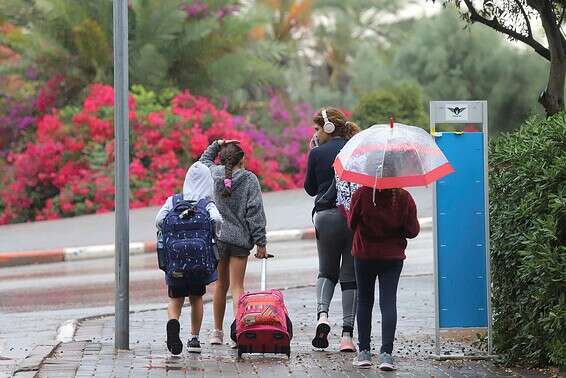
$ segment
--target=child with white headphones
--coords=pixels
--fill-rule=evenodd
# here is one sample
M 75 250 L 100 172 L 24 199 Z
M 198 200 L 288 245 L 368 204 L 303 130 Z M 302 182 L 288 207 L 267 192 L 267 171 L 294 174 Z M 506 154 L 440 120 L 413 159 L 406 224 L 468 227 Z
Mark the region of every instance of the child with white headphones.
M 312 344 L 315 349 L 325 349 L 329 346 L 328 337 L 330 333 L 330 324 L 328 317 L 330 303 L 336 286 L 339 282 L 342 290 L 343 321 L 342 334 L 339 346 L 340 352 L 356 352 L 356 347 L 352 339 L 356 306 L 356 283 L 351 252 L 352 242 L 352 233 L 348 227 L 342 210 L 336 207 L 335 201 L 329 206 L 323 205 L 325 192 L 334 184 L 335 173 L 332 165 L 337 155 L 349 139 L 360 130 L 355 124 L 347 120 L 342 112 L 334 108 L 322 108 L 313 118 L 315 133 L 311 141 L 312 149 L 309 154 L 307 172 L 304 186 L 307 193 L 312 196 L 316 196 L 315 205 L 313 211 L 313 219 L 315 226 L 319 259 L 319 273 L 317 281 L 317 324 Z

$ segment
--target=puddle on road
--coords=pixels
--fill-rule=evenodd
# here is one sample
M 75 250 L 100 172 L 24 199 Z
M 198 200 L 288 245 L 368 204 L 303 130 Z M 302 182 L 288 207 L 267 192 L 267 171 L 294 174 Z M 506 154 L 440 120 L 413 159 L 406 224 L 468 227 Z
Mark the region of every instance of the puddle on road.
M 165 370 L 166 372 L 171 371 L 193 372 L 202 372 L 206 371 L 202 368 L 187 366 L 183 366 L 161 365 L 155 365 L 149 364 L 151 365 L 146 365 L 145 368 L 149 370 L 156 369 Z
M 193 366 L 187 364 L 195 360 L 187 359 L 182 356 L 157 356 L 145 356 L 144 358 L 152 361 L 144 367 L 149 370 L 158 369 L 168 371 L 180 371 L 189 373 L 190 372 L 204 372 L 204 368 Z M 153 363 L 154 360 L 157 363 Z

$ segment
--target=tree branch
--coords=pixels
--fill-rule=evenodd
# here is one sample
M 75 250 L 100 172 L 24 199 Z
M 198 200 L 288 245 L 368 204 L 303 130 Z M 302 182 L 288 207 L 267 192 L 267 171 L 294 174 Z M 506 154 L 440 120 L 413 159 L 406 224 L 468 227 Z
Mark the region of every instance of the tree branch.
M 511 29 L 507 28 L 494 19 L 490 20 L 480 15 L 473 5 L 471 0 L 464 0 L 465 3 L 470 13 L 470 21 L 474 22 L 478 22 L 512 38 L 522 42 L 533 48 L 538 54 L 549 61 L 550 61 L 550 51 L 531 36 L 525 36 Z
M 562 13 L 560 19 L 558 23 L 558 26 L 562 25 L 562 24 L 564 20 L 564 18 L 566 14 L 566 7 L 563 7 Z
M 528 33 L 528 36 L 532 38 L 533 36 L 529 18 L 520 0 L 515 0 L 516 5 L 517 5 L 521 12 L 525 20 Z

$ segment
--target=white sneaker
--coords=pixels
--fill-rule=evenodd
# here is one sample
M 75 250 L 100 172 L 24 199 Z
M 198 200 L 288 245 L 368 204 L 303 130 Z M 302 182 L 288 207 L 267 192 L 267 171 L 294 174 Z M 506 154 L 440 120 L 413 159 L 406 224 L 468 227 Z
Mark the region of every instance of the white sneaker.
M 209 339 L 209 343 L 212 345 L 222 345 L 223 343 L 223 332 L 224 331 L 215 329 L 211 333 L 211 335 Z

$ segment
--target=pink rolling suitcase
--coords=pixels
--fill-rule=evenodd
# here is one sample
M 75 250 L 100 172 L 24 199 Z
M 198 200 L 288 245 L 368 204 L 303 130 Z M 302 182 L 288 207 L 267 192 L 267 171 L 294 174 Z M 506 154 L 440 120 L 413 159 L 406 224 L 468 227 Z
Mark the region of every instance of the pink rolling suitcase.
M 238 348 L 238 357 L 245 353 L 264 353 L 285 354 L 290 358 L 290 342 L 292 338 L 292 324 L 285 305 L 283 295 L 280 290 L 266 290 L 266 259 L 262 259 L 261 291 L 244 293 L 239 299 L 236 320 L 236 337 Z

